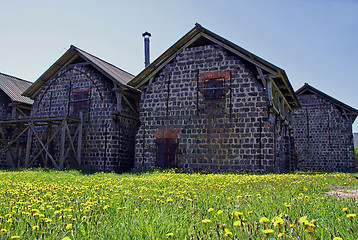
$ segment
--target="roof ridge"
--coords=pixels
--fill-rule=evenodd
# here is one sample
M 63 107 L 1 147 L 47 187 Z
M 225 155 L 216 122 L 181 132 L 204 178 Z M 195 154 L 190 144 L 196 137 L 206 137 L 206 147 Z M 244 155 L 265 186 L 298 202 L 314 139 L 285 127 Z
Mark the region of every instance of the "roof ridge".
M 11 75 L 0 72 L 0 74 L 5 76 L 9 77 L 22 81 L 29 83 L 31 83 L 32 85 L 33 82 L 19 78 Z
M 114 67 L 124 72 L 133 76 L 134 77 L 136 76 L 132 74 L 127 71 L 124 70 L 118 67 L 113 64 L 106 61 L 92 54 L 77 47 L 73 45 L 70 45 L 71 50 L 72 49 L 79 50 L 86 53 L 87 54 L 101 61 Z

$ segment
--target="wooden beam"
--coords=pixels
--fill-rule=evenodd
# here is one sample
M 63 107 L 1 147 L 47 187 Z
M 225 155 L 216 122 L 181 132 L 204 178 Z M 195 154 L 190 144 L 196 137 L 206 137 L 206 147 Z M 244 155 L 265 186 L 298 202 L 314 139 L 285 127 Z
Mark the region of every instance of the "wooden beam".
M 78 128 L 79 133 L 78 138 L 77 145 L 78 143 L 77 148 L 77 159 L 79 167 L 81 167 L 82 160 L 81 162 L 82 145 L 83 123 L 83 114 L 84 113 L 80 112 L 80 122 Z
M 70 131 L 68 127 L 67 123 L 64 124 L 66 130 L 68 139 L 70 143 L 70 147 L 71 147 L 75 156 L 77 157 L 76 155 L 76 151 L 74 146 L 73 143 Z
M 79 132 L 80 125 L 79 125 L 76 130 L 74 135 L 72 139 L 72 144 L 74 144 L 75 139 L 77 136 Z M 64 159 L 65 158 L 66 160 L 70 152 L 71 148 L 71 146 L 68 146 L 65 155 Z M 78 155 L 77 157 L 78 153 L 76 152 L 75 151 L 76 159 L 77 159 Z M 76 164 L 78 165 L 78 163 L 76 160 Z
M 28 130 L 27 139 L 27 143 L 26 150 L 25 161 L 24 166 L 26 169 L 29 165 L 30 152 L 31 148 L 32 136 L 32 132 L 30 128 Z
M 2 153 L 4 151 L 17 141 L 29 128 L 28 125 L 14 140 L 9 143 L 1 150 L 0 149 L 0 153 Z M 0 128 L 1 133 L 3 134 L 2 130 Z
M 120 88 L 113 88 L 113 91 L 120 93 L 122 93 L 122 94 L 132 98 L 137 99 L 139 100 L 140 98 L 140 96 L 127 92 L 127 91 Z
M 262 72 L 261 67 L 260 69 L 257 65 L 256 68 L 258 72 L 259 75 L 258 78 L 261 79 L 261 80 L 263 84 L 265 89 L 267 88 L 267 85 L 265 77 Z
M 64 121 L 64 123 L 61 129 L 61 133 L 60 148 L 60 152 L 59 169 L 62 170 L 63 170 L 64 166 L 65 159 L 64 158 L 65 145 L 66 135 L 66 129 L 64 125 L 66 124 L 66 120 L 62 120 Z
M 135 110 L 127 98 L 123 95 L 124 96 L 122 96 L 125 101 L 137 116 L 139 116 L 138 112 Z
M 56 136 L 61 129 L 62 125 L 63 127 L 63 122 L 53 134 L 50 139 L 49 139 L 45 145 L 46 150 L 48 146 Z M 41 148 L 41 149 L 37 154 L 31 161 L 32 162 L 36 160 L 45 149 L 43 148 Z
M 29 122 L 28 124 L 37 140 L 40 144 L 44 150 L 48 155 L 54 165 L 56 169 L 60 170 L 59 166 L 57 164 L 50 153 L 48 151 L 38 135 L 36 131 L 32 122 Z

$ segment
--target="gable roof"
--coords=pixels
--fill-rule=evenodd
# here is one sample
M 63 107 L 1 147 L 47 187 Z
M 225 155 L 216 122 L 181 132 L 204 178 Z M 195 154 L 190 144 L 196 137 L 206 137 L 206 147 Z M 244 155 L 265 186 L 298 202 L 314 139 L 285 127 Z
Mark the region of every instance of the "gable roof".
M 309 92 L 320 95 L 323 98 L 327 100 L 333 104 L 349 113 L 352 117 L 352 123 L 354 122 L 358 114 L 358 110 L 348 105 L 347 105 L 340 101 L 326 94 L 311 86 L 307 83 L 305 83 L 304 86 L 303 86 L 296 91 L 296 95 L 302 95 L 308 92 Z
M 235 55 L 262 69 L 264 73 L 271 75 L 273 80 L 285 97 L 287 101 L 294 108 L 299 108 L 300 106 L 294 91 L 284 70 L 274 65 L 255 55 L 233 43 L 210 31 L 201 26 L 200 24 L 196 23 L 194 28 L 192 29 L 161 55 L 127 84 L 129 85 L 138 88 L 150 81 L 151 78 L 176 56 L 183 49 L 204 38 L 206 40 L 218 45 L 231 52 Z
M 21 95 L 27 88 L 31 86 L 32 82 L 27 81 L 19 78 L 2 73 L 0 73 L 0 89 L 10 98 L 12 102 L 17 102 L 32 105 L 34 101 L 27 97 L 25 97 Z
M 73 61 L 78 57 L 82 58 L 110 79 L 119 85 L 126 86 L 128 82 L 134 78 L 134 75 L 131 74 L 103 60 L 80 49 L 72 45 L 71 45 L 69 49 L 45 72 L 22 94 L 24 95 L 33 98 L 37 95 L 43 85 L 53 76 L 59 71 Z

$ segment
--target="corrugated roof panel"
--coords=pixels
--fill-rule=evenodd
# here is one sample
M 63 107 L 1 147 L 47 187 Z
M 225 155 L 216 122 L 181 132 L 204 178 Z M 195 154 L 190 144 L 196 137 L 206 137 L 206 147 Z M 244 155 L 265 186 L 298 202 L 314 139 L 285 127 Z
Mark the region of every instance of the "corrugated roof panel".
M 135 77 L 131 74 L 107 62 L 82 50 L 76 47 L 75 47 L 77 51 L 85 57 L 90 61 L 96 65 L 120 83 L 125 85 Z
M 24 95 L 33 98 L 37 95 L 44 84 L 61 69 L 73 60 L 72 58 L 77 54 L 82 57 L 109 78 L 117 82 L 122 85 L 128 86 L 127 83 L 133 79 L 135 76 L 105 61 L 82 50 L 72 45 L 71 45 L 69 49 L 45 72 L 39 77 L 29 89 L 24 92 Z
M 28 88 L 32 85 L 32 82 L 27 81 L 8 75 L 1 73 L 0 74 L 0 86 L 1 90 L 5 92 L 10 98 L 13 102 L 18 102 L 32 105 L 34 101 L 27 97 L 22 96 L 22 93 Z

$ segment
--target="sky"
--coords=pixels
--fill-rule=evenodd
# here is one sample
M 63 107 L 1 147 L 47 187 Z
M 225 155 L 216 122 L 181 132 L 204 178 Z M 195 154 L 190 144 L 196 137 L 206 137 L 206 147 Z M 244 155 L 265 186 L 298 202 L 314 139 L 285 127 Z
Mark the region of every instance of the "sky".
M 182 0 L 178 1 L 164 0 L 137 1 L 81 0 L 63 1 L 14 0 L 10 1 L 2 1 L 0 9 L 0 72 L 18 77 L 33 82 L 43 74 L 72 44 L 135 75 L 144 69 L 143 31 L 151 32 L 151 62 L 155 59 L 184 35 L 197 23 L 245 49 L 285 70 L 295 91 L 306 83 L 351 106 L 358 109 L 358 15 L 358 0 L 230 0 Z M 353 126 L 353 131 L 358 133 L 358 119 Z

